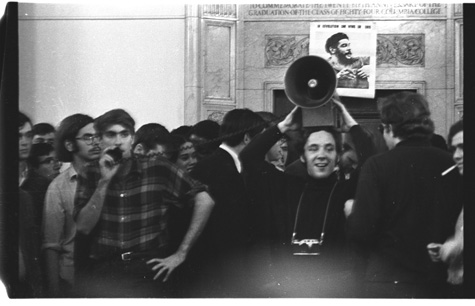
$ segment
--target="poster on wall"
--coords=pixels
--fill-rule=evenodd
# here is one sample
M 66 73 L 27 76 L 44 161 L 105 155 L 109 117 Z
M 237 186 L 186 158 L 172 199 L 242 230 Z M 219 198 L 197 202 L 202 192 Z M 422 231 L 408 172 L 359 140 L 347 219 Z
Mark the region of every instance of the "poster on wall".
M 334 68 L 337 78 L 337 93 L 341 96 L 345 96 L 365 98 L 374 98 L 375 92 L 376 62 L 376 40 L 377 36 L 374 23 L 367 22 L 363 23 L 359 22 L 312 22 L 310 26 L 310 39 L 309 54 L 319 56 L 326 59 Z

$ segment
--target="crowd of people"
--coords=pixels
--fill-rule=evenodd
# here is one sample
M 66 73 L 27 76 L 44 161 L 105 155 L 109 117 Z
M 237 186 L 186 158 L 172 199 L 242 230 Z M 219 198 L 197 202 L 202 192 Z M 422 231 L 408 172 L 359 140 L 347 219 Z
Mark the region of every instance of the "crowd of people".
M 299 121 L 301 109 L 297 107 L 282 119 L 270 113 L 236 108 L 226 113 L 221 123 L 208 120 L 170 130 L 157 122 L 145 124 L 136 130 L 134 119 L 124 109 L 113 109 L 96 118 L 80 113 L 66 117 L 58 124 L 34 123 L 24 112 L 19 115 L 19 244 L 19 284 L 14 297 L 171 298 L 255 298 L 259 297 L 364 298 L 463 298 L 463 203 L 462 198 L 463 152 L 463 121 L 454 124 L 447 138 L 448 150 L 433 146 L 434 125 L 426 99 L 418 93 L 402 92 L 385 98 L 380 104 L 381 135 L 375 135 L 356 121 L 336 96 L 331 103 L 340 113 L 341 125 L 303 127 Z M 382 152 L 375 146 L 375 137 L 383 137 L 388 149 Z

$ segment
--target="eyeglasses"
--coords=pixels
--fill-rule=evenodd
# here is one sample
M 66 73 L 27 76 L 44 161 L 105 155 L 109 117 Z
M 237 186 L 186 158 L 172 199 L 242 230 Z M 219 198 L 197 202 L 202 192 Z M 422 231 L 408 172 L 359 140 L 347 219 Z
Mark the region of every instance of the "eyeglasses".
M 45 159 L 42 161 L 38 163 L 40 164 L 54 164 L 61 163 L 58 159 L 51 157 L 49 157 Z
M 384 124 L 380 124 L 378 127 L 378 131 L 382 134 L 384 134 L 385 126 Z
M 97 135 L 86 134 L 81 137 L 77 137 L 74 139 L 79 140 L 85 141 L 84 142 L 88 145 L 89 145 L 93 144 L 94 140 L 101 140 L 102 137 L 101 136 L 96 134 Z

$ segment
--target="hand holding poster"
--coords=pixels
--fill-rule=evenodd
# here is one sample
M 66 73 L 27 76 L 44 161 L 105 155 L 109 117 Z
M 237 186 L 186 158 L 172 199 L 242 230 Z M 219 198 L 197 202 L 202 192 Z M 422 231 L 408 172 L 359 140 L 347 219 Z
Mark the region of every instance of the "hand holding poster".
M 310 55 L 316 55 L 327 59 L 334 69 L 337 77 L 337 93 L 341 96 L 348 96 L 366 98 L 374 98 L 375 92 L 376 60 L 376 32 L 372 23 L 345 22 L 344 23 L 326 22 L 316 22 L 311 24 L 310 31 Z

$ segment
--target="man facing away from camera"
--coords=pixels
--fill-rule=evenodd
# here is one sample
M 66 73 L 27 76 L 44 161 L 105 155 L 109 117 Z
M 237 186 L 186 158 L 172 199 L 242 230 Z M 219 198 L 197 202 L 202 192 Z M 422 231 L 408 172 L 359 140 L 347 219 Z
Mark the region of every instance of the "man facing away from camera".
M 75 205 L 75 217 L 78 231 L 89 247 L 86 265 L 82 270 L 77 295 L 85 297 L 173 297 L 172 272 L 184 262 L 206 223 L 214 204 L 204 185 L 192 179 L 183 171 L 167 160 L 158 156 L 152 159 L 132 159 L 132 148 L 135 122 L 129 114 L 121 109 L 114 109 L 97 118 L 95 122 L 95 128 L 100 136 L 103 152 L 99 162 L 100 173 L 96 186 L 91 186 L 90 180 L 78 186 L 78 193 Z M 193 207 L 191 222 L 183 240 L 176 251 L 169 250 L 168 212 L 171 205 Z M 114 149 L 120 150 L 120 154 L 114 159 L 111 153 Z M 94 178 L 98 173 L 91 170 L 90 177 Z
M 457 182 L 442 182 L 441 174 L 453 164 L 450 154 L 431 145 L 429 140 L 434 128 L 426 99 L 418 93 L 402 92 L 387 97 L 380 105 L 381 129 L 389 151 L 369 158 L 362 168 L 358 183 L 355 201 L 348 219 L 347 230 L 348 237 L 361 256 L 366 258 L 367 262 L 366 270 L 361 277 L 364 282 L 363 297 L 392 298 L 423 298 L 446 297 L 444 269 L 438 269 L 432 264 L 425 247 L 431 242 L 444 241 L 453 230 L 461 205 L 453 202 L 455 198 L 447 195 L 455 193 Z

